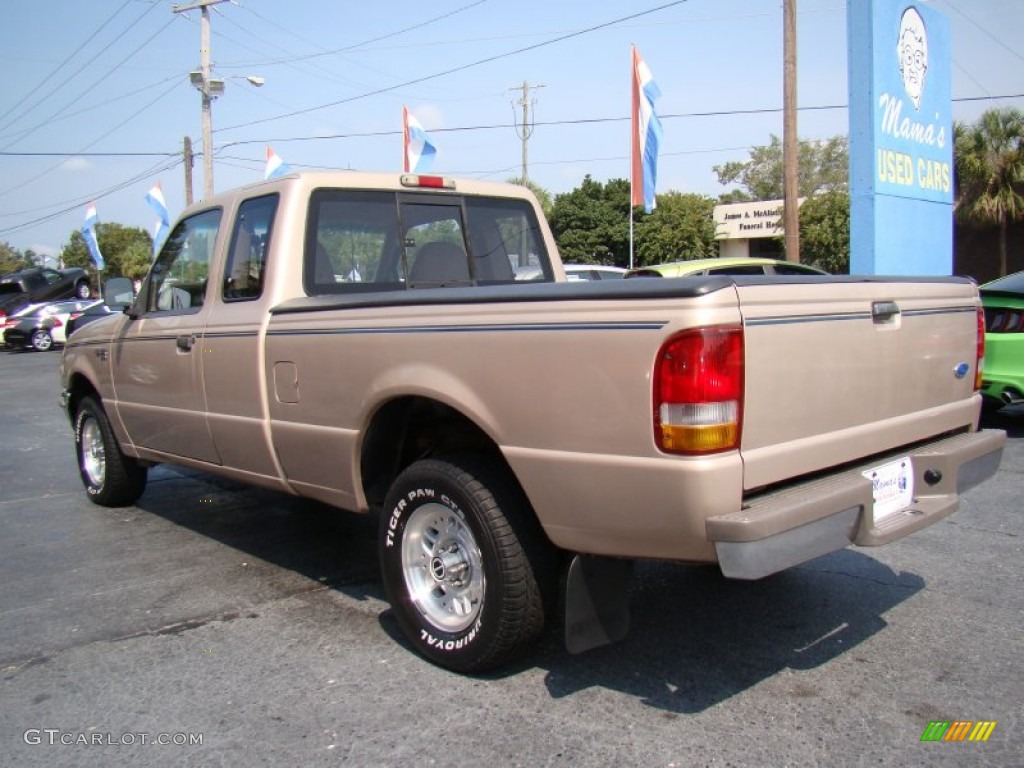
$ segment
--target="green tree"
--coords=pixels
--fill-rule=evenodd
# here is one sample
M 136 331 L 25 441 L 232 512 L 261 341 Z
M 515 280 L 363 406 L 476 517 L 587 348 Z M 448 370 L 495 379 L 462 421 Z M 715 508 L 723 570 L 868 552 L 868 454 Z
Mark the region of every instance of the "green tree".
M 657 196 L 657 206 L 651 214 L 642 218 L 635 229 L 635 266 L 644 266 L 660 263 L 718 256 L 718 244 L 715 238 L 716 228 L 713 219 L 714 199 L 706 196 L 672 191 Z
M 737 184 L 741 187 L 721 195 L 722 202 L 738 202 L 780 199 L 784 197 L 783 184 L 783 148 L 781 138 L 771 134 L 769 145 L 752 147 L 748 161 L 734 161 L 713 167 L 721 185 Z M 835 136 L 822 142 L 800 141 L 798 149 L 798 195 L 806 198 L 816 193 L 848 189 L 848 143 L 845 136 Z
M 120 255 L 119 264 L 121 275 L 133 279 L 142 279 L 148 272 L 153 260 L 152 248 L 139 241 L 128 245 Z
M 151 260 L 152 238 L 143 228 L 129 227 L 116 223 L 103 222 L 96 226 L 97 241 L 105 263 L 104 277 L 124 276 L 134 278 L 139 276 L 140 254 L 144 253 L 146 266 L 142 274 L 146 271 Z M 67 267 L 77 266 L 95 272 L 95 267 L 81 232 L 76 229 L 71 234 L 69 241 L 62 250 L 60 258 Z
M 556 195 L 549 220 L 564 262 L 629 266 L 629 215 L 630 211 L 629 182 L 624 179 L 613 179 L 604 184 L 594 181 L 588 174 L 579 187 L 567 193 Z
M 534 194 L 538 201 L 545 216 L 550 217 L 552 210 L 553 202 L 552 197 L 550 192 L 534 182 L 528 179 L 523 183 L 522 177 L 508 178 L 507 182 L 527 187 Z
M 800 209 L 800 241 L 801 261 L 818 267 L 834 274 L 844 274 L 849 272 L 850 230 L 850 202 L 848 193 L 840 189 L 813 195 L 805 200 Z
M 0 242 L 0 275 L 5 275 L 34 265 L 34 255 L 31 250 L 24 253 L 13 247 L 6 242 Z
M 1024 113 L 1014 108 L 987 110 L 975 125 L 954 124 L 954 164 L 955 186 L 954 211 L 959 221 L 984 227 L 995 226 L 999 228 L 999 275 L 1007 274 L 1007 232 L 1012 222 L 1024 219 Z

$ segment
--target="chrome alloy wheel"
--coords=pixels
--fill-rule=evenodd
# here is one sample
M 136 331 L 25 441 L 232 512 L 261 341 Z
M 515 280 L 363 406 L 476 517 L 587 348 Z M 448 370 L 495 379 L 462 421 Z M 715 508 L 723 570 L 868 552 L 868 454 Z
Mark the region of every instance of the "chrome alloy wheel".
M 426 620 L 441 632 L 460 632 L 472 625 L 481 611 L 486 586 L 481 553 L 474 536 L 464 519 L 449 507 L 438 503 L 430 503 L 416 508 L 407 522 L 402 544 L 402 569 L 408 592 L 413 603 Z
M 94 418 L 86 418 L 81 426 L 81 458 L 82 468 L 91 483 L 98 487 L 102 487 L 106 477 L 106 458 L 102 432 L 98 421 Z

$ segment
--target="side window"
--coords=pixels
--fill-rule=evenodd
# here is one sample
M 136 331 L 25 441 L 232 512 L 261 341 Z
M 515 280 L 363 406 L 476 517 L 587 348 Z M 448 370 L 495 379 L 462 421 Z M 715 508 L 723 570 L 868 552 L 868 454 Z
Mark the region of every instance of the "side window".
M 222 295 L 226 301 L 249 300 L 257 298 L 262 294 L 267 253 L 269 248 L 273 222 L 279 198 L 276 194 L 244 201 L 239 208 L 228 254 Z
M 465 199 L 474 259 L 474 274 L 478 283 L 497 283 L 515 280 L 540 281 L 553 281 L 550 261 L 533 207 L 524 201 L 512 199 L 472 198 Z
M 725 275 L 759 275 L 763 276 L 765 274 L 764 267 L 760 265 L 737 265 L 725 267 L 711 268 L 707 270 L 707 274 L 712 275 L 720 274 Z
M 309 295 L 357 292 L 400 288 L 399 268 L 398 217 L 395 195 L 389 192 L 329 189 L 315 190 L 311 197 L 305 243 L 304 284 Z
M 808 275 L 821 274 L 813 269 L 797 264 L 793 265 L 787 264 L 777 264 L 773 266 L 774 274 L 785 275 Z
M 163 246 L 151 270 L 146 299 L 146 311 L 168 311 L 194 309 L 201 306 L 204 302 L 211 258 L 216 242 L 222 214 L 220 208 L 199 213 L 178 223 Z

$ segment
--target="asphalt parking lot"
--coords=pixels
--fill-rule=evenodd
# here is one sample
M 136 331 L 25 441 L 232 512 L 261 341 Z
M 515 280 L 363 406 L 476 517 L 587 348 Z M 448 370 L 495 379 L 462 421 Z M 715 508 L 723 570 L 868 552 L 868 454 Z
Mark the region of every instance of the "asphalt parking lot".
M 992 421 L 1012 436 L 997 477 L 968 494 L 956 515 L 886 548 L 844 551 L 756 583 L 727 582 L 708 567 L 642 565 L 634 587 L 632 632 L 623 643 L 572 657 L 552 637 L 522 663 L 500 675 L 464 678 L 434 667 L 408 650 L 383 599 L 370 522 L 194 472 L 158 467 L 137 507 L 104 510 L 87 501 L 75 467 L 70 428 L 58 406 L 58 353 L 0 352 L 2 455 L 0 466 L 0 765 L 55 766 L 185 765 L 564 766 L 667 766 L 1024 765 L 1024 552 L 1024 410 Z M 921 742 L 930 721 L 996 721 L 988 742 Z

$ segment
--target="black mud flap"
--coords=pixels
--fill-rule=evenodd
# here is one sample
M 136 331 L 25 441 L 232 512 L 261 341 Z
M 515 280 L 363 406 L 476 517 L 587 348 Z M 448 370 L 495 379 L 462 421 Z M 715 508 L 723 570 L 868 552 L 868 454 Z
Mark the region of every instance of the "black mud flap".
M 569 565 L 565 591 L 565 644 L 569 653 L 576 654 L 620 640 L 627 635 L 629 627 L 629 597 L 633 566 L 633 561 L 585 555 L 575 555 Z

